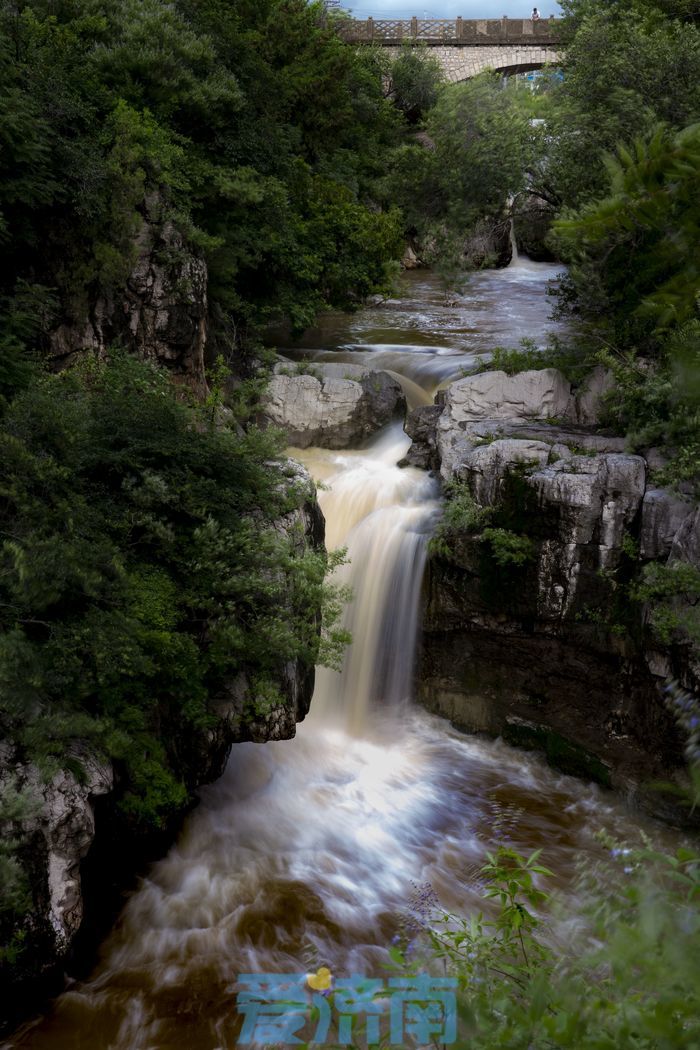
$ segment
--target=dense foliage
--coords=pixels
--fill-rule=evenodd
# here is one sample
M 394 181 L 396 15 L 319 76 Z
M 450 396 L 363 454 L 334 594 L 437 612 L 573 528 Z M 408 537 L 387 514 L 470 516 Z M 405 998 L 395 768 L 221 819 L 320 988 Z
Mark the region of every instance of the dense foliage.
M 387 73 L 391 89 L 391 98 L 395 105 L 406 117 L 411 124 L 417 123 L 435 106 L 443 79 L 442 68 L 437 60 L 424 45 L 411 42 L 403 44 L 400 54 L 390 64 Z
M 45 374 L 39 362 L 50 332 L 63 322 L 80 326 L 98 301 L 119 294 L 135 262 L 135 242 L 151 200 L 208 265 L 211 344 L 232 362 L 261 324 L 282 318 L 301 331 L 327 306 L 353 308 L 371 293 L 386 291 L 406 232 L 418 236 L 428 257 L 447 273 L 496 260 L 487 233 L 508 234 L 508 198 L 535 195 L 556 219 L 554 245 L 571 269 L 559 302 L 579 327 L 569 346 L 553 346 L 545 363 L 565 363 L 572 377 L 602 359 L 616 376 L 607 419 L 637 448 L 659 445 L 670 460 L 659 480 L 689 490 L 700 474 L 699 316 L 700 35 L 696 0 L 566 0 L 566 78 L 548 83 L 540 98 L 505 86 L 495 74 L 457 85 L 442 84 L 436 64 L 423 49 L 405 49 L 389 71 L 381 54 L 342 45 L 320 3 L 292 0 L 0 0 L 0 732 L 17 762 L 32 763 L 47 777 L 62 766 L 80 778 L 89 754 L 115 763 L 122 815 L 135 826 L 159 826 L 183 806 L 191 787 L 187 753 L 215 727 L 217 702 L 243 674 L 251 684 L 237 717 L 253 722 L 277 702 L 280 665 L 295 659 L 308 666 L 318 657 L 317 611 L 324 599 L 325 559 L 271 525 L 305 498 L 279 464 L 280 444 L 242 417 L 225 426 L 217 403 L 191 405 L 158 370 L 116 353 L 61 376 Z M 697 1008 L 697 972 L 681 967 L 678 954 L 697 933 L 697 913 L 665 893 L 670 868 L 682 889 L 697 893 L 697 857 L 653 858 L 664 892 L 642 887 L 659 906 L 643 914 L 637 882 L 615 887 L 593 918 L 612 936 L 609 955 L 566 956 L 559 972 L 519 903 L 533 899 L 533 866 L 506 851 L 492 861 L 487 876 L 507 890 L 495 941 L 473 926 L 444 953 L 451 963 L 466 966 L 473 1046 L 675 1046 L 669 1025 L 697 1040 L 689 1010 Z M 32 818 L 32 799 L 11 775 L 0 792 L 0 958 L 12 963 L 22 944 L 11 936 L 13 921 L 30 903 L 17 829 Z M 511 572 L 532 557 L 528 537 L 483 514 L 463 488 L 454 488 L 435 550 L 462 527 L 482 533 L 484 556 Z M 638 602 L 657 599 L 656 632 L 675 629 L 677 579 L 653 565 L 636 583 Z M 520 353 L 498 351 L 493 360 L 510 372 L 532 365 L 540 352 L 529 343 Z M 487 247 L 465 257 L 465 243 L 481 237 Z M 581 1012 L 588 981 L 597 983 L 591 1007 Z M 342 636 L 328 638 L 332 661 Z M 522 966 L 523 923 L 530 952 Z M 697 577 L 680 583 L 697 596 Z
M 283 702 L 280 686 L 284 664 L 297 662 L 303 673 L 319 659 L 333 662 L 341 635 L 329 634 L 330 649 L 319 654 L 318 615 L 324 601 L 326 556 L 309 545 L 300 522 L 280 530 L 279 523 L 308 497 L 279 461 L 280 437 L 251 428 L 240 434 L 213 418 L 209 407 L 183 404 L 162 372 L 125 355 L 104 364 L 89 364 L 58 376 L 41 376 L 7 408 L 0 433 L 0 734 L 14 761 L 37 768 L 48 778 L 63 767 L 82 779 L 85 759 L 113 760 L 122 817 L 133 827 L 158 827 L 184 806 L 213 746 L 209 732 L 221 735 L 221 704 L 229 712 L 220 747 Z M 24 902 L 15 879 L 9 878 L 14 862 L 0 853 L 0 865 L 10 865 L 0 900 L 0 916 Z M 6 832 L 13 827 L 14 784 L 4 783 L 0 819 Z
M 493 250 L 490 234 L 496 227 L 499 238 L 508 241 L 509 218 L 506 213 L 507 199 L 523 187 L 526 169 L 531 162 L 536 136 L 514 93 L 502 90 L 499 76 L 485 74 L 475 79 L 459 84 L 442 86 L 435 105 L 425 114 L 423 137 L 403 143 L 392 156 L 392 171 L 387 180 L 387 196 L 401 206 L 406 226 L 419 241 L 422 257 L 438 269 L 466 270 L 470 267 L 469 252 L 464 250 L 471 236 L 484 246 L 476 252 L 478 266 L 497 264 L 498 256 Z
M 700 33 L 694 4 L 663 4 L 649 0 L 601 5 L 575 0 L 566 5 L 567 72 L 549 116 L 553 143 L 534 180 L 535 188 L 558 209 L 554 244 L 571 271 L 562 289 L 562 307 L 584 333 L 580 345 L 588 359 L 596 357 L 613 371 L 617 386 L 609 401 L 608 422 L 627 435 L 632 449 L 661 446 L 670 462 L 659 480 L 693 490 L 700 481 L 700 341 L 698 337 L 698 298 L 700 291 L 697 248 L 700 238 L 697 187 L 700 164 Z
M 109 360 L 85 360 L 67 375 L 47 375 L 41 363 L 52 333 L 61 323 L 80 329 L 101 303 L 118 303 L 134 266 L 145 221 L 171 224 L 182 237 L 157 260 L 166 272 L 178 272 L 177 252 L 199 255 L 207 262 L 209 347 L 242 374 L 258 328 L 274 317 L 301 329 L 329 306 L 354 308 L 370 293 L 386 290 L 399 253 L 401 226 L 396 209 L 379 207 L 374 186 L 383 169 L 382 152 L 397 142 L 403 118 L 382 90 L 382 65 L 370 50 L 360 54 L 342 44 L 319 4 L 281 0 L 233 4 L 219 0 L 9 0 L 0 3 L 0 728 L 5 766 L 30 767 L 48 779 L 61 768 L 81 779 L 89 762 L 109 759 L 116 773 L 119 812 L 132 829 L 160 827 L 183 808 L 211 753 L 279 704 L 282 668 L 297 662 L 302 676 L 318 658 L 334 663 L 345 639 L 341 631 L 318 637 L 319 609 L 330 600 L 330 625 L 342 597 L 325 586 L 326 558 L 293 529 L 289 536 L 279 521 L 308 498 L 280 461 L 281 439 L 250 426 L 257 384 L 239 385 L 230 426 L 216 387 L 204 404 L 192 403 L 157 369 L 110 350 Z M 22 943 L 11 935 L 14 919 L 31 904 L 21 837 L 33 815 L 32 793 L 11 773 L 3 776 L 0 794 L 0 958 L 12 964 Z M 218 725 L 223 701 L 230 723 Z
M 608 185 L 603 157 L 616 149 L 618 145 L 652 133 L 659 121 L 678 129 L 694 122 L 700 113 L 700 33 L 695 25 L 687 23 L 665 4 L 649 0 L 600 4 L 589 0 L 574 0 L 563 5 L 568 17 L 562 36 L 566 52 L 566 75 L 548 115 L 553 142 L 537 186 L 557 205 L 578 206 L 605 193 Z
M 395 140 L 398 115 L 384 95 L 373 53 L 357 54 L 342 43 L 322 15 L 322 5 L 268 0 L 262 4 L 149 0 L 30 0 L 0 4 L 0 211 L 3 372 L 16 369 L 17 324 L 11 318 L 30 294 L 42 316 L 40 329 L 64 319 L 81 323 L 98 294 L 108 295 L 123 285 L 134 259 L 134 241 L 147 195 L 156 193 L 164 200 L 164 218 L 173 217 L 191 246 L 205 255 L 210 271 L 209 299 L 220 340 L 278 314 L 303 328 L 324 305 L 352 306 L 370 292 L 385 288 L 401 229 L 395 212 L 380 213 L 373 204 L 372 184 L 380 170 L 382 148 Z
M 700 926 L 698 904 L 700 897 L 700 858 L 695 850 L 681 848 L 674 854 L 662 854 L 643 844 L 636 846 L 608 841 L 609 859 L 584 867 L 576 889 L 589 902 L 574 924 L 566 900 L 542 889 L 549 874 L 536 853 L 527 859 L 506 844 L 490 856 L 481 873 L 486 886 L 486 913 L 464 920 L 434 908 L 422 919 L 424 950 L 420 955 L 414 938 L 409 962 L 400 950 L 394 953 L 400 972 L 420 971 L 431 957 L 448 973 L 459 977 L 457 1048 L 536 1050 L 551 1048 L 583 1050 L 624 1050 L 634 1048 L 669 1050 L 698 1045 L 700 1015 L 698 957 L 695 947 Z

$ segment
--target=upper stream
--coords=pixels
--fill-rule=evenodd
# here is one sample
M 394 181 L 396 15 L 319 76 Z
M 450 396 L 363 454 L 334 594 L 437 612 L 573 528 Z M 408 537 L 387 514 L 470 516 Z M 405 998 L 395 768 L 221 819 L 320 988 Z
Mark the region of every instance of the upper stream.
M 311 712 L 292 741 L 235 745 L 224 777 L 201 792 L 201 801 L 166 858 L 156 864 L 129 900 L 91 978 L 66 990 L 48 1014 L 6 1045 L 49 1050 L 211 1050 L 236 1046 L 236 982 L 239 972 L 306 972 L 327 964 L 336 974 L 378 974 L 415 887 L 429 882 L 446 908 L 465 911 L 479 906 L 478 870 L 488 850 L 505 841 L 526 852 L 543 847 L 543 860 L 564 890 L 571 893 L 578 858 L 602 852 L 594 834 L 601 828 L 626 836 L 637 822 L 613 795 L 549 769 L 539 757 L 493 741 L 468 737 L 410 704 L 411 674 L 419 630 L 420 585 L 429 533 L 440 506 L 436 482 L 418 469 L 396 467 L 410 443 L 396 423 L 362 451 L 309 450 L 295 453 L 326 486 L 318 495 L 328 522 L 328 546 L 347 546 L 350 562 L 342 571 L 355 592 L 346 619 L 354 637 L 341 673 L 320 671 Z M 515 345 L 523 335 L 540 340 L 551 326 L 547 283 L 556 277 L 556 267 L 520 260 L 508 269 L 474 275 L 465 293 L 446 306 L 436 278 L 421 271 L 402 277 L 401 297 L 351 317 L 331 315 L 289 355 L 366 362 L 401 374 L 413 401 L 430 400 L 433 391 L 495 345 Z

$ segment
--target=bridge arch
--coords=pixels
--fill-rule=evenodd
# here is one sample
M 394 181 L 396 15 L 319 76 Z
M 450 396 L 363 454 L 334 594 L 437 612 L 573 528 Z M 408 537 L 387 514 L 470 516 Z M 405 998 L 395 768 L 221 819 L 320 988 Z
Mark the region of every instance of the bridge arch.
M 467 80 L 488 69 L 507 75 L 539 69 L 546 65 L 561 65 L 565 56 L 558 42 L 555 19 L 544 19 L 534 22 L 530 19 L 470 20 L 459 18 L 452 20 L 387 19 L 377 20 L 370 18 L 364 21 L 354 20 L 338 21 L 338 30 L 347 43 L 380 45 L 396 55 L 405 42 L 423 43 L 440 62 L 447 81 L 458 82 Z
M 430 47 L 431 54 L 439 61 L 447 82 L 457 83 L 470 79 L 489 69 L 507 75 L 539 69 L 547 65 L 561 65 L 563 60 L 563 52 L 551 46 L 537 47 L 525 46 L 463 47 L 446 45 Z M 400 48 L 390 48 L 391 55 L 398 56 Z

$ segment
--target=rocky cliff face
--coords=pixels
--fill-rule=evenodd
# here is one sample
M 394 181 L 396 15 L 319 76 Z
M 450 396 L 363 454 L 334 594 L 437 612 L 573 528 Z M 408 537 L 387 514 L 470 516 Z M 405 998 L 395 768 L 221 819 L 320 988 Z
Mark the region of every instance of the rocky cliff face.
M 11 974 L 0 973 L 0 995 L 16 1007 L 2 1010 L 7 1025 L 35 1009 L 43 993 L 53 994 L 61 988 L 65 968 L 86 952 L 90 954 L 113 920 L 125 890 L 147 863 L 168 848 L 183 814 L 175 814 L 172 825 L 161 832 L 138 836 L 138 829 L 125 823 L 118 810 L 121 786 L 119 769 L 86 753 L 74 755 L 76 772 L 60 771 L 48 783 L 38 769 L 24 764 L 6 748 L 0 752 L 0 787 L 7 783 L 25 796 L 24 814 L 12 823 L 12 835 L 20 840 L 29 876 L 32 908 L 24 933 L 23 952 Z M 176 743 L 175 773 L 181 777 L 193 801 L 198 787 L 221 776 L 234 743 L 286 739 L 295 736 L 296 725 L 308 712 L 314 685 L 314 668 L 298 659 L 280 666 L 278 686 L 282 701 L 259 716 L 250 718 L 251 685 L 242 671 L 212 704 L 215 723 L 197 733 L 191 730 Z M 289 463 L 281 474 L 281 483 L 304 493 L 297 507 L 274 523 L 277 530 L 290 537 L 301 554 L 306 548 L 323 549 L 325 524 L 310 476 L 300 465 Z M 308 612 L 320 626 L 320 609 Z M 4 977 L 13 982 L 8 989 Z
M 48 353 L 58 367 L 64 367 L 86 350 L 101 353 L 111 346 L 121 345 L 147 359 L 152 359 L 167 367 L 197 392 L 205 389 L 205 352 L 207 341 L 207 267 L 205 261 L 189 248 L 183 236 L 170 219 L 163 215 L 161 201 L 155 194 L 144 203 L 142 223 L 134 242 L 134 264 L 121 291 L 109 297 L 99 297 L 91 306 L 88 316 L 82 324 L 62 324 L 51 333 Z
M 622 440 L 599 432 L 593 421 L 610 378 L 599 369 L 577 393 L 559 372 L 549 368 L 512 377 L 494 371 L 452 383 L 437 408 L 418 409 L 406 426 L 414 438 L 408 461 L 439 468 L 444 481 L 461 483 L 471 499 L 470 512 L 448 534 L 429 564 L 419 694 L 423 703 L 468 730 L 502 734 L 513 742 L 540 747 L 560 766 L 630 791 L 652 810 L 676 814 L 671 800 L 647 788 L 649 781 L 682 774 L 682 745 L 658 689 L 668 675 L 695 690 L 700 683 L 698 653 L 689 634 L 679 625 L 664 639 L 650 624 L 650 608 L 630 600 L 631 591 L 645 564 L 700 566 L 699 512 L 689 501 L 653 486 L 646 457 L 626 453 Z M 688 608 L 689 596 L 679 595 L 673 600 Z
M 15 823 L 14 830 L 25 843 L 23 850 L 29 862 L 34 909 L 28 934 L 35 957 L 39 955 L 49 964 L 66 956 L 82 922 L 84 912 L 81 886 L 80 865 L 95 836 L 94 800 L 112 790 L 114 785 L 113 768 L 93 759 L 81 757 L 82 776 L 62 769 L 48 781 L 35 766 L 23 766 L 3 745 L 0 787 L 10 785 L 24 795 L 27 815 Z

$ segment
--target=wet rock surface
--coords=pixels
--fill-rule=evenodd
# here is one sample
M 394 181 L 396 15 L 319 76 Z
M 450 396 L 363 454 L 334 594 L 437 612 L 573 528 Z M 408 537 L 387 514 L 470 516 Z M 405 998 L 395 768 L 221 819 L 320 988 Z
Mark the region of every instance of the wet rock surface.
M 418 407 L 408 414 L 404 429 L 412 440 L 412 444 L 406 457 L 406 462 L 410 465 L 429 470 L 439 470 L 440 459 L 437 444 L 436 424 L 442 413 L 442 405 L 427 405 Z
M 484 373 L 455 382 L 441 394 L 443 404 L 411 413 L 405 427 L 414 440 L 408 459 L 440 471 L 443 481 L 464 484 L 482 520 L 456 527 L 428 564 L 423 647 L 418 677 L 419 697 L 424 704 L 468 731 L 484 731 L 543 750 L 561 767 L 624 789 L 653 811 L 675 819 L 680 815 L 672 800 L 645 787 L 652 778 L 683 777 L 682 743 L 659 692 L 665 678 L 672 675 L 688 688 L 699 688 L 697 649 L 681 627 L 663 642 L 651 627 L 649 608 L 630 600 L 628 586 L 650 562 L 700 564 L 700 516 L 689 500 L 654 486 L 651 463 L 625 451 L 623 439 L 602 432 L 595 426 L 610 378 L 598 370 L 576 391 L 557 370 L 545 369 L 509 377 L 502 373 Z M 521 545 L 519 562 L 493 545 L 509 537 Z
M 405 408 L 405 399 L 399 381 L 387 372 L 366 370 L 348 365 L 320 364 L 301 374 L 287 374 L 280 372 L 272 376 L 263 400 L 262 413 L 264 421 L 285 430 L 289 444 L 299 448 L 306 448 L 312 445 L 334 449 L 358 447 Z

